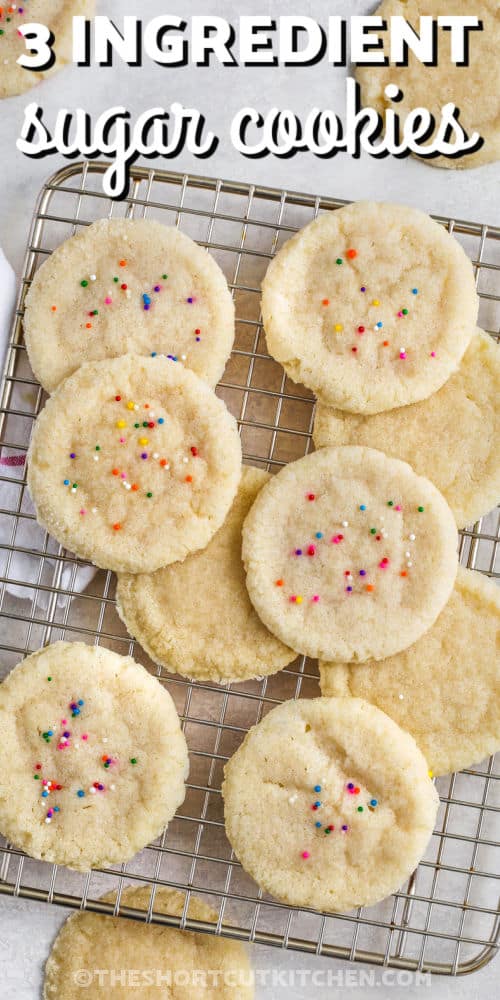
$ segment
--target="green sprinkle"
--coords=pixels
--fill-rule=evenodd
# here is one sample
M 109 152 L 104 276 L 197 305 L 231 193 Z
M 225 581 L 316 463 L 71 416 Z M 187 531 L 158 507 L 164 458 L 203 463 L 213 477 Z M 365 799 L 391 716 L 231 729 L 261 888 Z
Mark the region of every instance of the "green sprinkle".
M 130 763 L 133 765 L 137 764 L 137 758 L 133 757 L 134 758 L 130 758 Z
M 100 451 L 101 450 L 99 445 L 96 445 L 95 448 L 96 451 Z
M 388 500 L 387 505 L 390 507 L 394 506 L 394 501 L 389 501 Z
M 324 831 L 326 833 L 324 834 L 329 834 L 331 832 L 327 826 Z
M 140 424 L 139 423 L 135 423 L 134 426 L 137 430 L 140 426 Z
M 34 774 L 34 780 L 39 780 L 40 777 L 39 774 Z
M 425 508 L 423 506 L 419 506 L 418 508 L 418 512 L 424 512 Z
M 49 677 L 48 675 L 47 680 L 49 683 L 52 679 L 52 677 L 50 676 Z
M 99 314 L 97 309 L 95 309 L 94 311 L 93 309 L 92 315 L 97 315 Z
M 80 283 L 82 287 L 87 287 L 88 285 L 88 281 L 84 279 Z
M 116 284 L 119 280 L 119 278 L 115 276 L 113 279 L 113 280 Z
M 163 280 L 167 280 L 168 278 L 168 274 L 163 274 L 162 276 Z
M 371 528 L 370 530 L 370 534 L 376 534 L 376 530 L 378 529 L 375 528 Z
M 78 484 L 77 483 L 73 483 L 73 487 L 71 488 L 76 489 L 78 488 Z
M 149 427 L 148 426 L 148 422 L 146 421 L 144 421 L 142 425 L 145 428 Z
M 2 28 L 0 31 L 0 35 L 3 35 L 4 34 L 4 30 Z
M 343 261 L 343 259 L 341 258 L 337 258 L 336 260 L 336 264 L 338 265 L 342 265 Z
M 360 807 L 357 807 L 357 811 L 359 812 L 363 812 L 364 810 L 362 806 L 358 806 Z
M 153 493 L 151 492 L 149 492 L 145 495 L 149 498 L 151 498 L 153 495 Z
M 405 307 L 402 311 L 403 315 L 408 315 L 408 309 L 406 308 Z

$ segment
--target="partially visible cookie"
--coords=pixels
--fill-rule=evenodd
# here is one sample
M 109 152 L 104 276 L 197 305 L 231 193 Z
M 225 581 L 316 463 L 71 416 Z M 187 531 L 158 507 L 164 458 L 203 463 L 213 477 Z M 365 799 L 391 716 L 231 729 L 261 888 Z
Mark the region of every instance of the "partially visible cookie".
M 500 749 L 500 588 L 481 574 L 460 568 L 452 595 L 432 628 L 410 648 L 381 662 L 353 663 L 320 663 L 321 690 L 324 695 L 363 698 L 388 714 L 414 737 L 435 775 L 446 774 L 468 767 Z
M 61 864 L 80 871 L 125 862 L 162 832 L 184 798 L 188 764 L 187 746 L 171 695 L 142 666 L 105 648 L 77 643 L 58 642 L 30 655 L 11 672 L 0 686 L 0 736 L 4 765 L 0 771 L 0 832 L 32 857 Z
M 28 457 L 28 482 L 38 521 L 71 551 L 99 566 L 123 572 L 153 571 L 205 546 L 223 522 L 234 497 L 241 473 L 241 446 L 236 423 L 224 404 L 196 374 L 165 358 L 152 359 L 130 355 L 85 365 L 67 379 L 47 402 L 34 427 Z
M 319 698 L 287 702 L 275 708 L 249 732 L 240 748 L 226 766 L 223 790 L 227 836 L 240 862 L 260 887 L 287 904 L 329 911 L 340 911 L 375 903 L 399 889 L 424 854 L 433 829 L 439 797 L 428 776 L 427 765 L 413 738 L 378 709 L 359 699 Z
M 351 412 L 369 414 L 404 406 L 426 398 L 439 389 L 456 370 L 475 330 L 478 306 L 472 266 L 461 246 L 444 228 L 422 212 L 400 205 L 369 202 L 359 202 L 319 216 L 287 242 L 270 264 L 263 283 L 262 312 L 269 351 L 295 382 L 301 382 L 314 391 L 322 403 Z
M 456 157 L 440 156 L 420 159 L 425 163 L 450 169 L 466 169 L 500 159 L 500 77 L 498 73 L 498 52 L 500 45 L 500 9 L 497 0 L 484 0 L 472 7 L 469 0 L 440 0 L 439 5 L 433 0 L 384 0 L 373 13 L 389 25 L 393 15 L 405 18 L 419 35 L 420 31 L 420 17 L 475 15 L 480 19 L 480 30 L 471 30 L 467 47 L 467 65 L 455 65 L 450 54 L 451 31 L 441 27 L 437 28 L 438 60 L 436 65 L 425 65 L 409 50 L 408 67 L 393 64 L 356 67 L 356 78 L 361 86 L 362 100 L 365 106 L 374 107 L 382 116 L 388 107 L 399 116 L 402 130 L 408 114 L 421 107 L 426 108 L 434 116 L 434 125 L 422 149 L 434 142 L 442 119 L 442 107 L 451 102 L 459 111 L 459 121 L 469 139 L 475 131 L 485 140 L 476 152 Z M 397 104 L 386 95 L 385 88 L 390 84 L 398 88 L 402 95 Z M 388 32 L 380 32 L 383 53 L 389 58 Z
M 284 467 L 261 491 L 247 516 L 243 530 L 243 555 L 250 597 L 262 621 L 279 638 L 298 652 L 330 660 L 381 659 L 409 646 L 432 625 L 452 592 L 457 568 L 457 534 L 453 516 L 441 494 L 427 479 L 417 476 L 407 464 L 367 447 L 324 448 Z
M 73 16 L 81 16 L 89 20 L 93 15 L 95 8 L 95 0 L 49 0 L 22 0 L 17 4 L 6 4 L 0 10 L 0 99 L 23 93 L 33 87 L 72 59 L 73 31 Z M 23 25 L 35 23 L 45 25 L 54 36 L 53 48 L 56 58 L 54 65 L 45 71 L 34 71 L 18 65 L 17 60 L 21 55 L 29 55 L 31 50 L 29 39 L 25 39 L 17 33 Z
M 297 655 L 267 630 L 258 617 L 249 599 L 245 583 L 245 574 L 241 558 L 241 532 L 244 519 L 263 485 L 268 481 L 269 475 L 262 470 L 245 466 L 237 495 L 223 525 L 204 550 L 187 557 L 183 563 L 161 569 L 152 574 L 119 575 L 117 591 L 117 609 L 127 628 L 153 659 L 167 668 L 190 678 L 220 682 L 241 681 L 274 673 L 292 661 Z
M 442 493 L 454 514 L 459 528 L 477 521 L 500 501 L 500 450 L 498 446 L 500 435 L 500 350 L 491 337 L 478 330 L 471 342 L 458 369 L 438 392 L 425 401 L 368 417 L 350 414 L 317 404 L 313 435 L 316 447 L 347 445 L 360 445 L 379 449 L 394 457 L 409 462 L 417 473 L 430 479 Z
M 214 387 L 220 378 L 231 350 L 234 337 L 234 306 L 224 275 L 212 257 L 181 231 L 152 220 L 104 219 L 96 222 L 58 247 L 37 271 L 26 298 L 24 330 L 30 361 L 37 378 L 49 393 L 84 362 L 97 361 L 130 353 L 146 356 L 166 355 L 185 365 Z
M 129 989 L 137 1000 L 164 997 L 173 1000 L 212 1000 L 215 996 L 221 1000 L 252 1000 L 254 993 L 250 964 L 246 950 L 240 943 L 209 934 L 195 933 L 161 925 L 85 912 L 70 915 L 57 935 L 45 967 L 44 1000 L 81 1000 L 82 994 L 93 998 L 102 997 L 111 1000 L 123 1000 Z M 183 893 L 161 886 L 156 889 L 153 907 L 156 913 L 179 916 L 184 913 L 185 897 Z M 148 911 L 151 897 L 151 887 L 139 886 L 122 889 L 119 906 Z M 188 919 L 212 923 L 217 922 L 217 913 L 200 898 L 191 896 L 186 915 Z M 111 892 L 102 897 L 104 901 L 114 902 L 117 893 Z

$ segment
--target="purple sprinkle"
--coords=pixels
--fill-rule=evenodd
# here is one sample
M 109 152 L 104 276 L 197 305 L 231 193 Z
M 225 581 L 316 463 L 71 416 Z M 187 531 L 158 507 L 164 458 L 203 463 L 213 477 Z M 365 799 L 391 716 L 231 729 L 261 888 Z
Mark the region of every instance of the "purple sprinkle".
M 154 285 L 154 291 L 158 293 L 159 292 L 161 291 L 161 287 L 160 285 L 156 285 L 155 287 Z
M 352 586 L 349 586 L 346 588 L 347 592 L 352 592 Z
M 194 300 L 192 297 L 188 297 L 190 298 L 187 298 L 187 302 L 190 304 L 192 304 Z
M 98 784 L 98 790 L 104 790 L 104 785 L 100 784 Z
M 343 831 L 347 831 L 348 830 L 348 826 L 346 825 L 342 825 L 342 829 Z
M 297 556 L 301 556 L 302 555 L 302 551 L 301 549 L 297 549 L 296 548 L 295 553 Z
M 75 453 L 71 453 L 70 456 L 71 459 L 75 459 L 76 458 L 76 454 Z
M 363 285 L 360 289 L 360 291 L 364 293 L 365 291 L 366 293 L 366 287 L 364 286 Z
M 141 454 L 141 459 L 146 460 L 148 458 L 148 454 L 144 452 L 142 453 Z
M 355 786 L 354 785 L 352 782 L 350 782 L 347 784 L 347 788 L 351 790 L 352 788 L 353 790 Z
M 364 570 L 360 570 L 359 573 L 360 576 L 364 576 L 366 575 L 366 571 Z
M 71 734 L 70 733 L 69 731 L 65 731 L 63 734 L 63 735 L 65 738 L 69 738 Z
M 144 311 L 148 311 L 150 309 L 150 305 L 149 303 L 145 303 L 144 306 Z
M 197 343 L 198 341 L 199 343 L 201 339 L 198 335 L 196 338 Z

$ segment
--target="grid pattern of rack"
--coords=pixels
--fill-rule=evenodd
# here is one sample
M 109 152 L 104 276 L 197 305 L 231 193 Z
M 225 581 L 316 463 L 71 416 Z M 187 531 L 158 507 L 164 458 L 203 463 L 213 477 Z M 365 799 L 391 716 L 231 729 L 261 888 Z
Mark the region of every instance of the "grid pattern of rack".
M 114 911 L 131 918 L 160 922 L 316 954 L 377 963 L 403 969 L 459 974 L 475 970 L 491 960 L 498 945 L 498 915 L 500 771 L 493 758 L 470 770 L 438 781 L 441 803 L 435 832 L 424 860 L 399 893 L 375 907 L 335 917 L 286 907 L 262 894 L 236 861 L 224 834 L 220 788 L 223 766 L 250 727 L 278 701 L 320 693 L 316 665 L 302 658 L 274 677 L 232 686 L 190 683 L 156 668 L 126 633 L 115 611 L 113 574 L 94 570 L 65 551 L 36 525 L 22 466 L 2 466 L 0 512 L 0 610 L 4 672 L 40 645 L 62 638 L 102 644 L 121 653 L 131 653 L 153 671 L 170 690 L 181 716 L 192 756 L 187 799 L 163 836 L 127 865 L 82 876 L 48 864 L 34 862 L 8 843 L 0 845 L 0 893 L 110 913 L 114 905 L 97 902 L 104 891 L 118 889 Z M 308 391 L 291 383 L 267 353 L 260 315 L 260 282 L 270 259 L 284 241 L 319 212 L 340 207 L 339 201 L 206 178 L 135 168 L 127 200 L 113 204 L 102 192 L 103 163 L 72 164 L 51 177 L 40 194 L 31 228 L 19 301 L 5 371 L 0 408 L 2 455 L 25 453 L 33 422 L 43 404 L 43 393 L 31 374 L 22 338 L 23 300 L 36 268 L 60 242 L 97 218 L 120 215 L 152 217 L 179 227 L 212 252 L 225 273 L 236 302 L 237 330 L 234 350 L 218 391 L 238 420 L 246 462 L 272 471 L 309 451 L 315 401 Z M 500 229 L 441 218 L 469 253 L 476 271 L 481 325 L 497 338 L 500 325 Z M 493 577 L 499 575 L 495 563 L 500 536 L 500 520 L 497 511 L 460 534 L 460 561 Z M 159 885 L 171 885 L 202 896 L 214 905 L 219 918 L 213 925 L 169 916 L 155 912 L 154 893 Z M 146 912 L 120 907 L 121 888 L 128 883 L 151 885 L 151 900 Z

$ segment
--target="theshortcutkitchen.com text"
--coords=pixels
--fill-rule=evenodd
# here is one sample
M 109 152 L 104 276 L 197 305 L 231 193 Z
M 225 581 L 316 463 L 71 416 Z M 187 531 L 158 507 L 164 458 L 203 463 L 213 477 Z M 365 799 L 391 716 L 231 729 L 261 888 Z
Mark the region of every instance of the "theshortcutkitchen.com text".
M 329 17 L 322 23 L 308 16 L 241 16 L 232 22 L 217 16 L 193 16 L 188 21 L 173 15 L 158 16 L 146 22 L 134 16 L 124 16 L 119 25 L 108 17 L 73 17 L 73 62 L 82 69 L 106 70 L 121 62 L 136 70 L 148 59 L 167 69 L 194 65 L 201 70 L 215 64 L 225 67 L 295 67 L 300 70 L 323 61 L 328 67 L 353 66 L 407 65 L 410 56 L 425 65 L 467 66 L 475 32 L 484 30 L 480 17 L 472 16 L 421 16 L 415 28 L 403 16 Z M 385 114 L 362 105 L 359 87 L 353 76 L 346 77 L 344 114 L 338 114 L 335 109 L 314 107 L 302 117 L 289 108 L 240 108 L 229 123 L 229 137 L 235 149 L 244 157 L 259 158 L 270 155 L 286 158 L 304 150 L 326 159 L 342 151 L 357 159 L 363 150 L 373 157 L 409 155 L 459 157 L 476 151 L 484 142 L 477 132 L 468 135 L 460 122 L 460 110 L 452 101 L 441 106 L 439 119 L 426 107 L 406 108 L 403 120 L 397 108 L 405 94 L 392 82 L 385 87 Z M 45 120 L 43 108 L 34 102 L 27 105 L 17 146 L 26 156 L 40 157 L 58 153 L 66 157 L 108 157 L 111 162 L 102 180 L 105 193 L 117 199 L 126 195 L 128 188 L 130 167 L 138 157 L 172 159 L 185 149 L 200 159 L 213 156 L 222 138 L 211 130 L 205 110 L 185 107 L 175 100 L 167 107 L 151 107 L 134 118 L 125 106 L 113 106 L 95 119 L 83 108 L 60 108 L 51 122 Z M 25 22 L 19 29 L 27 48 L 17 61 L 28 72 L 50 69 L 56 58 L 57 40 L 45 25 Z

